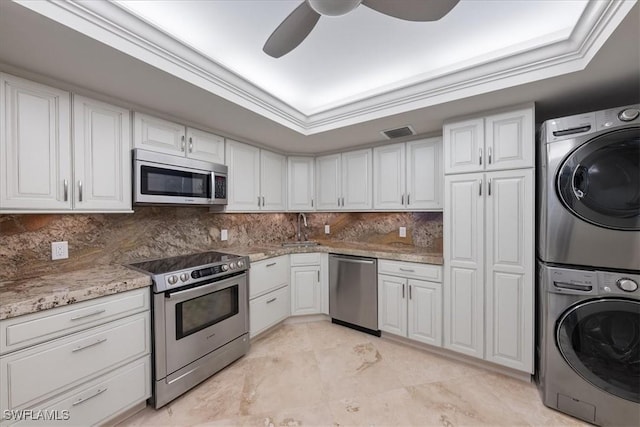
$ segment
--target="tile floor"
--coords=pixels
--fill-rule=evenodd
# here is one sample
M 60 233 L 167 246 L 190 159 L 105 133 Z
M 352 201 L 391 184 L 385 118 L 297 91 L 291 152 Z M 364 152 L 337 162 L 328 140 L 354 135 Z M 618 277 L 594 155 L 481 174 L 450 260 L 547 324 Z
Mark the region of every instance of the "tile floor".
M 158 411 L 149 407 L 125 421 L 121 426 L 191 425 L 308 426 L 446 426 L 587 425 L 543 406 L 535 386 L 479 368 L 323 321 L 308 323 L 286 324 L 253 342 L 249 354 Z

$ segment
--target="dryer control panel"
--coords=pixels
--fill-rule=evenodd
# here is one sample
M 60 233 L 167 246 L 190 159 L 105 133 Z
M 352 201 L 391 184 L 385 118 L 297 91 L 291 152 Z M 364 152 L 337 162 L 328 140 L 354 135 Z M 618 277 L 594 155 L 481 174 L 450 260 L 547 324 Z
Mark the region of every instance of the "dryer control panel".
M 548 275 L 547 279 L 548 287 L 547 291 L 552 293 L 576 295 L 611 296 L 622 296 L 636 299 L 640 299 L 640 274 L 627 273 L 623 272 L 614 272 L 583 269 L 571 269 L 547 266 L 546 270 Z

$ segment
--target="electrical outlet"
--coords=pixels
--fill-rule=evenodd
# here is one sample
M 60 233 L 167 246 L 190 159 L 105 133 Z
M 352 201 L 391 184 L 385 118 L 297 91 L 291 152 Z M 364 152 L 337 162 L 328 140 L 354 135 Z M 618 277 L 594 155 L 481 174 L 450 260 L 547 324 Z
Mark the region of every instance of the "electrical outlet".
M 68 241 L 62 241 L 60 242 L 51 242 L 51 260 L 65 259 L 69 258 L 68 257 Z
M 330 234 L 330 226 L 329 224 L 325 224 L 324 229 L 325 234 Z
M 228 239 L 228 230 L 224 229 L 222 229 L 220 235 L 221 242 L 222 241 L 227 241 Z
M 399 227 L 399 237 L 403 237 L 402 238 L 406 237 L 406 227 Z

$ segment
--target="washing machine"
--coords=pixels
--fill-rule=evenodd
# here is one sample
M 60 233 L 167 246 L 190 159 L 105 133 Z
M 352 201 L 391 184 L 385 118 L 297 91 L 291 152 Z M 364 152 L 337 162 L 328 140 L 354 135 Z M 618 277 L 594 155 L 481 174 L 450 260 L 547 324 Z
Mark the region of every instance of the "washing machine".
M 549 120 L 542 124 L 537 160 L 538 258 L 545 262 L 566 265 L 595 267 L 610 269 L 640 271 L 640 105 L 630 105 L 622 107 Z
M 538 335 L 536 380 L 545 405 L 593 424 L 605 426 L 640 426 L 640 288 L 640 274 L 619 273 L 592 269 L 571 269 L 548 265 L 538 262 Z

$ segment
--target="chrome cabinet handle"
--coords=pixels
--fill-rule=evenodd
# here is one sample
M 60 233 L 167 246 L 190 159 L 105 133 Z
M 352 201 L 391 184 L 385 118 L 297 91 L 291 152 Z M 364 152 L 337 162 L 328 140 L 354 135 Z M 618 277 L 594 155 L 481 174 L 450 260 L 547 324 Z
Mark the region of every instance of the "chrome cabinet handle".
M 72 403 L 72 406 L 75 406 L 86 401 L 95 397 L 101 394 L 107 390 L 107 387 L 104 388 L 100 389 L 99 388 L 96 392 L 89 396 L 83 398 L 79 398 L 79 399 Z
M 311 207 L 314 207 L 314 199 L 311 199 Z
M 65 179 L 63 182 L 63 197 L 65 202 L 68 201 L 68 181 Z
M 181 137 L 181 151 L 184 152 L 185 150 L 185 137 L 183 134 Z
M 402 297 L 404 300 L 405 296 L 405 284 L 403 284 L 402 287 Z
M 405 272 L 415 272 L 415 270 L 414 269 L 410 269 L 399 267 L 399 270 Z
M 318 271 L 317 274 L 317 282 L 320 283 L 320 271 Z
M 101 309 L 87 314 L 73 317 L 70 320 L 74 321 L 93 316 L 106 312 L 106 309 Z
M 410 205 L 410 193 L 407 193 L 407 205 Z
M 412 285 L 409 285 L 409 298 L 411 301 L 412 297 Z
M 492 147 L 488 147 L 488 164 L 492 164 Z
M 276 265 L 276 262 L 271 263 L 267 264 L 266 263 L 266 267 L 270 267 Z
M 402 205 L 406 204 L 404 202 L 404 194 L 402 194 L 401 197 L 401 203 Z
M 482 148 L 480 148 L 479 151 L 479 165 L 482 165 Z
M 83 194 L 82 181 L 80 180 L 78 181 L 79 195 L 79 202 L 82 202 L 83 200 Z
M 192 137 L 189 137 L 189 152 L 192 153 L 193 151 L 193 146 Z
M 266 197 L 262 196 L 262 207 L 266 206 L 265 205 L 265 198 Z
M 342 197 L 342 207 L 344 207 L 345 206 L 344 197 Z
M 275 298 L 272 298 L 266 301 L 266 304 L 269 304 L 276 301 L 277 299 L 277 297 L 273 297 Z
M 491 181 L 493 180 L 489 179 L 488 182 L 488 195 L 491 196 Z
M 479 196 L 482 196 L 482 179 L 480 179 L 479 182 Z
M 261 206 L 260 201 L 261 203 L 261 199 L 260 196 L 257 196 L 258 203 L 258 207 L 259 207 Z
M 83 350 L 94 346 L 107 341 L 107 338 L 100 338 L 102 339 L 97 339 L 97 340 L 91 343 L 77 347 L 72 350 L 72 352 L 75 352 Z

